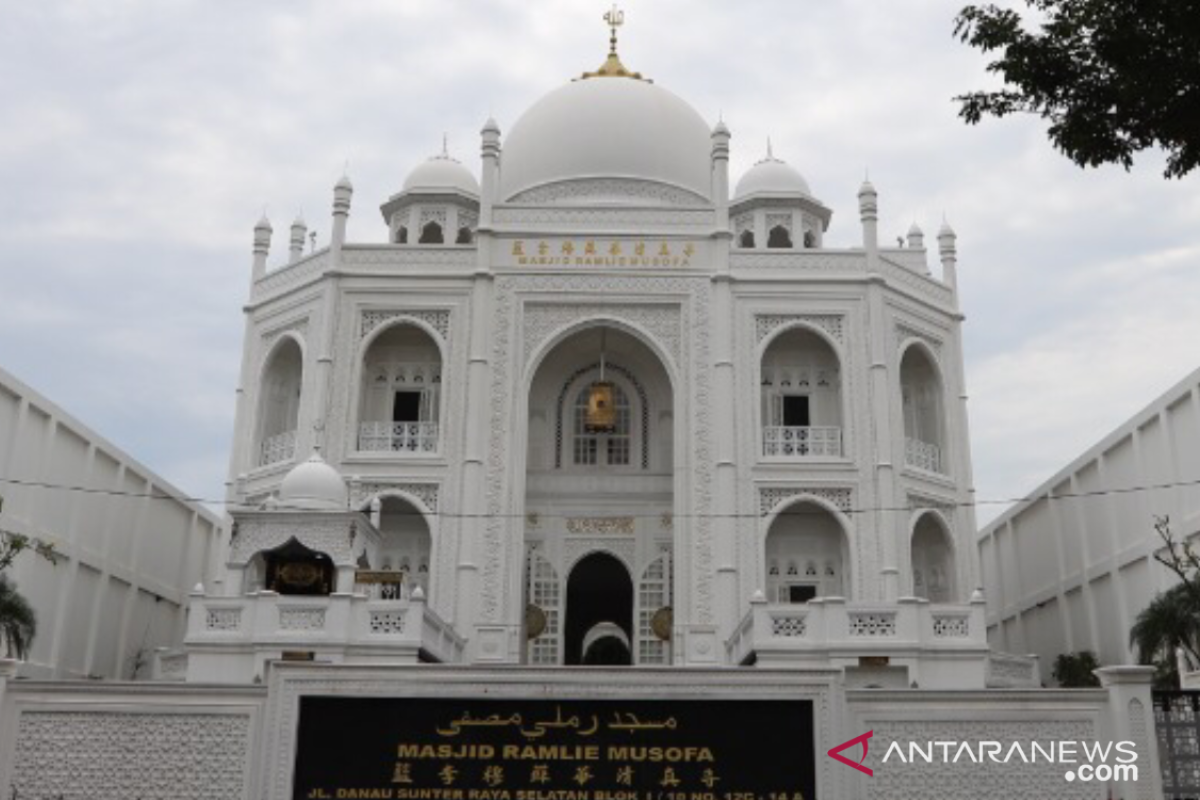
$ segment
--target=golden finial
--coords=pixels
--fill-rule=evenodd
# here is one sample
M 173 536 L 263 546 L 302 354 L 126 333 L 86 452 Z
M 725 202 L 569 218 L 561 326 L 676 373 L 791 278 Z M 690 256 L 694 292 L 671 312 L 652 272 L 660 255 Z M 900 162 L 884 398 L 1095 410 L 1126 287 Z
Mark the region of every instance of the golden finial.
M 605 62 L 595 72 L 586 72 L 581 77 L 585 79 L 599 77 L 626 77 L 640 80 L 644 80 L 640 73 L 632 72 L 625 67 L 620 60 L 617 53 L 617 29 L 624 24 L 624 12 L 615 3 L 612 8 L 604 14 L 603 18 L 611 30 L 610 41 L 610 51 Z

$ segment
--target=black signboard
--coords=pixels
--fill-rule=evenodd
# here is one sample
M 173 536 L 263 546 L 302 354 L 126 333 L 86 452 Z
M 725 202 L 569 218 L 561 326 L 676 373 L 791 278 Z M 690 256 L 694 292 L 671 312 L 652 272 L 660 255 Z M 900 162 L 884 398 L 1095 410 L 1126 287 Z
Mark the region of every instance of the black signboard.
M 293 798 L 302 800 L 816 800 L 812 703 L 806 700 L 516 700 L 433 698 L 354 698 L 309 696 L 301 698 Z

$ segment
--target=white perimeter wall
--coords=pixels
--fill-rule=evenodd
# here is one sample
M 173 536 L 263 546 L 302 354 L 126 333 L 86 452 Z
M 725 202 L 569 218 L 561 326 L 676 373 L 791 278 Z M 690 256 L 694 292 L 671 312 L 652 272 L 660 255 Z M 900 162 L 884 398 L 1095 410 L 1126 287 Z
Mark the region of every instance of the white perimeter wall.
M 184 494 L 0 368 L 0 496 L 4 497 L 0 529 L 52 540 L 63 557 L 53 566 L 31 553 L 21 554 L 11 574 L 37 614 L 38 630 L 23 676 L 131 678 L 140 656 L 146 661 L 136 677 L 149 677 L 152 649 L 182 643 L 188 592 L 197 582 L 207 582 L 223 526 L 218 517 L 196 504 L 183 501 Z M 69 491 L 29 483 L 88 488 L 95 492 Z M 166 499 L 152 499 L 143 495 L 165 495 Z
M 1154 515 L 1169 515 L 1175 535 L 1193 537 L 1200 531 L 1200 373 L 1199 369 L 1038 488 L 1029 501 L 1017 505 L 981 531 L 978 544 L 988 608 L 989 643 L 998 650 L 1039 655 L 1044 679 L 1049 682 L 1055 656 L 1065 652 L 1093 650 L 1104 665 L 1135 662 L 1127 641 L 1130 627 L 1155 594 L 1175 582 L 1171 573 L 1151 559 L 1160 542 L 1153 528 Z M 1168 487 L 1125 492 L 1119 490 L 1150 486 Z

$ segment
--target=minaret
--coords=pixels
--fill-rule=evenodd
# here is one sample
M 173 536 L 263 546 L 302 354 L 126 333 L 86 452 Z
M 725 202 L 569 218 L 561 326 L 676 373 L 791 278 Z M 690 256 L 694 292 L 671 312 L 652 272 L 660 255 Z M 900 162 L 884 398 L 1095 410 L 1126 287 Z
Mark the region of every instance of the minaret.
M 915 221 L 907 232 L 907 246 L 911 249 L 920 249 L 924 248 L 924 235 L 922 230 Z
M 295 263 L 302 257 L 303 249 L 307 233 L 307 227 L 305 222 L 302 217 L 298 215 L 291 225 L 290 233 L 289 264 Z
M 867 253 L 870 268 L 874 268 L 878 250 L 878 196 L 874 186 L 866 179 L 859 190 L 858 195 L 863 233 L 863 246 Z
M 729 206 L 729 161 L 731 133 L 723 121 L 719 121 L 711 133 L 712 143 L 712 172 L 711 189 L 716 210 L 716 226 L 718 230 L 727 230 L 729 226 L 728 212 Z
M 492 210 L 499 181 L 501 145 L 500 140 L 501 131 L 495 120 L 489 117 L 481 131 L 481 156 L 482 160 L 481 177 L 480 218 L 479 227 L 490 229 L 492 222 Z
M 269 221 L 264 213 L 254 228 L 254 239 L 253 256 L 252 279 L 255 283 L 266 275 L 266 264 L 273 230 Z
M 939 249 L 943 271 L 943 282 L 947 284 L 954 294 L 956 307 L 957 305 L 957 270 L 956 235 L 949 223 L 944 221 L 938 235 Z
M 340 265 L 342 247 L 345 243 L 347 222 L 350 211 L 353 186 L 348 176 L 344 175 L 334 186 L 333 216 L 333 225 L 331 235 L 330 252 L 332 265 L 335 269 Z

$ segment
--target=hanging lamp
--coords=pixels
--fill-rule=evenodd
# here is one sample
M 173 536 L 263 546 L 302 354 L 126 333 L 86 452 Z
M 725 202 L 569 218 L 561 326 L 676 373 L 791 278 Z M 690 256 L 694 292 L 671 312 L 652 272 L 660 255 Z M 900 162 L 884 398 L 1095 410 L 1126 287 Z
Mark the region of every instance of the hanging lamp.
M 614 398 L 614 384 L 606 379 L 605 373 L 606 369 L 606 331 L 601 328 L 600 367 L 599 380 L 592 383 L 589 390 L 584 428 L 587 433 L 598 434 L 612 434 L 616 428 L 616 412 Z

